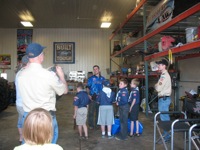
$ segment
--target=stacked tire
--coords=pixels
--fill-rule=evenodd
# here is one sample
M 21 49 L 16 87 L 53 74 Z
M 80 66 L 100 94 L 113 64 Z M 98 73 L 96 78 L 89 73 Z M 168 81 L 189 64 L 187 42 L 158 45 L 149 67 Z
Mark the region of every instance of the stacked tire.
M 10 98 L 9 93 L 9 88 L 8 81 L 3 78 L 0 78 L 0 111 L 4 110 L 9 104 L 9 96 Z

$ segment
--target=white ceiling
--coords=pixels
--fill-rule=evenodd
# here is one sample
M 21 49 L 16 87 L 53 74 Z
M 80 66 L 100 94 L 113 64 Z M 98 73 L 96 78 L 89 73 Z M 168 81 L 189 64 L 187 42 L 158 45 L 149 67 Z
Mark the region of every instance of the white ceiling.
M 26 21 L 33 19 L 32 22 L 34 28 L 100 28 L 101 20 L 103 16 L 107 16 L 105 21 L 109 20 L 109 16 L 112 16 L 111 21 L 112 23 L 111 28 L 116 28 L 120 23 L 124 21 L 127 15 L 135 8 L 136 4 L 135 0 L 0 0 L 0 28 L 21 28 L 23 27 L 20 22 L 23 20 L 19 17 L 22 15 L 26 15 L 25 19 L 22 19 Z M 33 17 L 31 18 L 26 16 L 28 15 Z
M 125 20 L 127 15 L 136 7 L 136 2 L 141 0 L 0 0 L 0 28 L 25 28 L 21 25 L 20 21 L 31 21 L 34 27 L 32 28 L 92 28 L 99 29 L 103 18 L 104 21 L 111 21 L 111 29 L 115 29 Z M 140 9 L 138 13 L 123 27 L 123 32 L 127 33 L 131 31 L 135 32 L 142 30 L 143 26 L 143 18 L 142 13 L 143 9 Z M 199 2 L 199 0 L 193 0 L 189 3 L 185 3 L 188 1 L 186 0 L 177 1 L 175 3 L 175 10 L 179 12 L 184 8 L 195 3 Z M 150 12 L 161 0 L 147 0 L 146 5 L 147 16 Z M 194 21 L 185 21 L 190 24 L 197 23 Z M 181 2 L 184 1 L 184 3 Z

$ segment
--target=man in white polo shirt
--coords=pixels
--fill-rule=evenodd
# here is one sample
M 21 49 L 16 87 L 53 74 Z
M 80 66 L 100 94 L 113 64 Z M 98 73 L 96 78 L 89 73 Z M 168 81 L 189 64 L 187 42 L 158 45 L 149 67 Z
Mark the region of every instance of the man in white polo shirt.
M 42 67 L 42 63 L 44 59 L 44 56 L 43 51 L 44 47 L 37 43 L 30 43 L 26 49 L 26 53 L 29 58 L 29 67 L 28 67 L 22 71 L 20 75 L 18 77 L 19 87 L 19 91 L 21 95 L 23 103 L 24 115 L 24 119 L 30 111 L 36 108 L 41 108 L 45 109 L 51 113 L 53 120 L 54 133 L 52 141 L 52 143 L 56 143 L 58 138 L 58 126 L 55 114 L 56 109 L 55 104 L 56 106 L 56 94 L 60 95 L 65 94 L 69 91 L 68 90 L 67 84 L 64 77 L 64 74 L 61 67 L 60 66 L 56 66 L 56 74 L 47 70 Z

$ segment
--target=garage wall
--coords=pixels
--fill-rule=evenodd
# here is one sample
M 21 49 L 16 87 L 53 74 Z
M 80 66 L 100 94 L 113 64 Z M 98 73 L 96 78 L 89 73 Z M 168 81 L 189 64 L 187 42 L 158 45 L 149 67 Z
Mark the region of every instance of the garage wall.
M 83 70 L 87 72 L 92 70 L 92 66 L 97 63 L 101 68 L 102 73 L 106 78 L 110 78 L 106 71 L 106 69 L 110 67 L 110 44 L 108 38 L 112 32 L 111 30 L 93 29 L 33 29 L 33 41 L 38 42 L 47 47 L 46 49 L 44 65 L 46 68 L 53 65 L 53 42 L 75 42 L 76 49 L 76 53 L 75 64 L 64 64 L 60 65 L 64 68 L 65 73 L 67 74 L 71 71 Z M 198 56 L 197 58 L 193 58 L 179 61 L 180 79 L 179 96 L 185 95 L 184 92 L 193 89 L 197 92 L 197 88 L 200 84 L 200 59 Z M 17 49 L 16 51 L 17 43 L 17 34 L 16 29 L 0 29 L 0 54 L 11 54 L 11 70 L 5 70 L 8 74 L 8 78 L 9 82 L 14 81 L 15 75 L 14 71 L 17 64 Z M 118 66 L 114 64 L 112 66 L 112 71 L 118 70 Z M 119 59 L 114 60 L 120 65 Z
M 197 86 L 200 86 L 200 58 L 198 57 L 196 58 L 192 58 L 179 61 L 180 78 L 179 86 L 179 95 L 181 96 L 185 95 L 185 91 L 190 91 L 192 89 L 196 91 L 197 93 Z
M 97 64 L 100 66 L 102 74 L 107 78 L 110 78 L 106 71 L 106 69 L 110 67 L 110 44 L 108 38 L 111 34 L 113 30 L 105 29 L 33 29 L 33 42 L 37 42 L 46 47 L 45 52 L 45 59 L 43 65 L 46 68 L 53 65 L 53 42 L 75 42 L 75 64 L 61 64 L 65 72 L 68 76 L 69 71 L 84 71 L 88 72 L 92 70 L 93 65 Z M 14 80 L 15 75 L 14 70 L 17 64 L 17 49 L 16 51 L 17 43 L 17 29 L 0 29 L 0 54 L 11 54 L 11 63 L 12 70 L 5 70 L 8 74 L 8 78 L 9 82 L 15 81 Z
M 15 71 L 13 71 L 17 68 L 15 68 L 17 65 L 17 34 L 16 29 L 0 29 L 0 54 L 11 54 L 11 69 L 5 71 L 8 75 L 8 81 L 10 82 L 14 81 L 15 73 Z M 0 71 L 2 71 L 1 69 Z

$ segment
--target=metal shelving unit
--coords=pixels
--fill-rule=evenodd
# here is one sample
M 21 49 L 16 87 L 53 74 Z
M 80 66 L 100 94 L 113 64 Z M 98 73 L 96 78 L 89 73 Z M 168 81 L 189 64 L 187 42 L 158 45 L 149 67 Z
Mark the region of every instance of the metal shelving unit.
M 129 45 L 125 47 L 119 51 L 113 54 L 111 54 L 110 58 L 112 59 L 113 58 L 121 55 L 122 57 L 123 53 L 127 54 L 125 55 L 135 53 L 135 49 L 133 48 L 143 47 L 143 52 L 147 52 L 147 47 L 143 44 L 148 40 L 152 41 L 151 40 L 155 38 L 157 40 L 156 36 L 163 33 L 170 32 L 175 34 L 179 34 L 176 32 L 183 33 L 185 28 L 189 27 L 190 22 L 194 22 L 193 21 L 196 16 L 200 16 L 200 2 L 198 3 L 182 13 L 178 15 L 170 21 L 165 24 L 162 26 L 139 38 L 135 41 Z M 178 47 L 171 48 L 171 50 L 173 54 L 178 54 L 193 51 L 193 54 L 187 54 L 187 56 L 179 57 L 177 56 L 177 58 L 182 59 L 200 56 L 200 50 L 198 49 L 200 46 L 200 40 L 189 43 L 188 43 Z M 138 6 L 130 13 L 127 18 L 114 32 L 110 37 L 109 40 L 112 40 L 117 33 L 123 29 L 126 25 L 143 6 L 143 10 L 145 13 L 145 6 L 149 7 L 148 6 L 148 0 L 142 0 Z M 160 52 L 149 55 L 145 55 L 144 57 L 145 63 L 145 79 L 148 80 L 148 76 L 149 76 L 148 72 L 148 68 L 147 68 L 149 60 L 161 57 L 166 56 L 168 55 L 168 51 L 162 51 L 164 52 Z M 146 103 L 148 103 L 148 90 L 146 90 Z M 146 81 L 144 86 L 148 87 L 148 81 Z M 179 27 L 183 25 L 184 23 L 184 28 L 179 28 Z M 145 22 L 145 17 L 143 17 L 143 22 Z M 146 110 L 146 115 L 148 115 L 148 110 Z M 140 27 L 144 26 L 142 23 Z M 177 27 L 179 30 L 177 32 Z M 136 27 L 135 30 L 137 30 Z
M 143 42 L 148 39 L 151 38 L 156 35 L 169 28 L 177 23 L 178 23 L 183 20 L 200 11 L 200 3 L 197 4 L 184 12 L 177 16 L 167 23 L 159 28 L 156 29 L 142 37 L 137 40 L 131 44 L 122 49 L 116 53 L 112 55 L 111 54 L 111 58 L 112 58 L 126 51 L 127 51 Z

